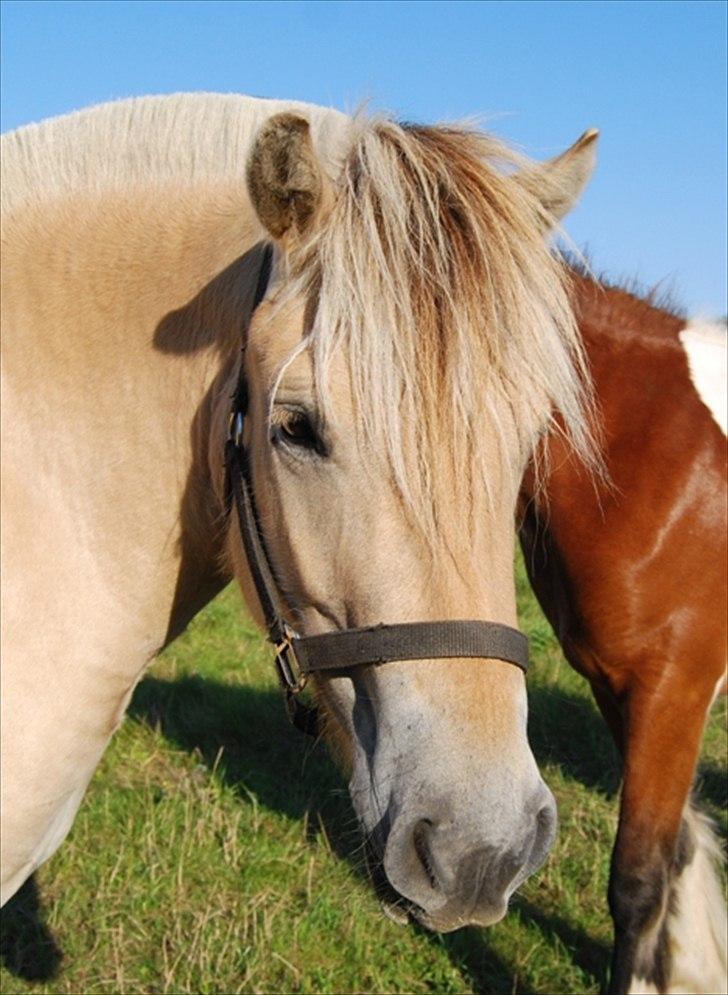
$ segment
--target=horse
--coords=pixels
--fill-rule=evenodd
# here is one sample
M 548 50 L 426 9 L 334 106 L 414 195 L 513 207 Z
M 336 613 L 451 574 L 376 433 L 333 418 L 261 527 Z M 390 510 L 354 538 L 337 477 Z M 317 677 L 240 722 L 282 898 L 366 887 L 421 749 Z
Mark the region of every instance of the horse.
M 596 460 L 589 428 L 590 394 L 564 266 L 549 249 L 550 230 L 577 199 L 594 165 L 595 132 L 549 163 L 529 163 L 486 134 L 457 127 L 420 127 L 292 103 L 213 95 L 179 95 L 118 102 L 21 129 L 3 138 L 3 540 L 2 897 L 4 902 L 63 841 L 100 757 L 148 663 L 234 575 L 254 615 L 273 632 L 266 596 L 276 600 L 280 668 L 338 636 L 370 650 L 361 667 L 338 655 L 337 668 L 312 674 L 328 732 L 351 772 L 350 791 L 355 812 L 398 900 L 421 923 L 438 931 L 492 923 L 504 916 L 511 893 L 543 862 L 555 836 L 555 807 L 528 745 L 522 636 L 517 632 L 513 563 L 514 513 L 522 474 L 539 437 L 560 417 L 562 429 L 586 463 Z M 380 666 L 383 640 L 403 646 L 405 631 L 413 638 Z M 281 669 L 291 692 L 301 679 Z
M 3 901 L 62 843 L 97 763 L 149 661 L 234 574 L 259 621 L 268 622 L 240 523 L 231 510 L 231 470 L 247 466 L 255 504 L 251 519 L 283 609 L 283 652 L 294 628 L 307 639 L 433 619 L 494 619 L 500 627 L 516 625 L 512 554 L 513 518 L 524 469 L 532 455 L 549 497 L 562 454 L 572 451 L 594 477 L 589 380 L 564 266 L 547 248 L 549 231 L 579 197 L 594 164 L 594 131 L 549 164 L 528 164 L 488 137 L 459 129 L 406 127 L 297 104 L 207 94 L 125 101 L 23 129 L 3 139 L 4 182 L 4 539 Z M 554 835 L 554 807 L 527 745 L 524 679 L 509 657 L 461 651 L 313 675 L 328 735 L 351 771 L 351 801 L 389 886 L 406 912 L 431 929 L 493 923 L 505 913 L 509 896 L 546 856 Z M 633 985 L 623 972 L 612 979 L 615 992 Z
M 526 473 L 519 502 L 520 538 L 530 582 L 571 666 L 587 678 L 622 759 L 623 775 L 619 824 L 611 865 L 609 903 L 615 929 L 610 991 L 726 992 L 726 910 L 716 866 L 721 855 L 709 825 L 689 798 L 707 712 L 726 681 L 726 521 L 725 398 L 726 332 L 689 324 L 674 311 L 591 277 L 583 268 L 574 269 L 574 303 L 597 399 L 606 478 L 587 474 L 553 432 L 543 443 L 548 469 L 538 489 L 533 467 Z

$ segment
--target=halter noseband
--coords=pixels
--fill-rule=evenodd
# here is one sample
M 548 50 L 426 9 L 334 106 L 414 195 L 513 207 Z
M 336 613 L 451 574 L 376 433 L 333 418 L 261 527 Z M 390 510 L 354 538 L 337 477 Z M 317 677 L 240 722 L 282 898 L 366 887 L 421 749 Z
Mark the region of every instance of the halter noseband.
M 290 719 L 303 732 L 316 736 L 318 728 L 316 709 L 305 706 L 295 697 L 305 686 L 309 674 L 322 671 L 343 672 L 362 665 L 420 659 L 463 658 L 497 659 L 513 664 L 526 672 L 528 664 L 528 639 L 519 631 L 501 623 L 477 620 L 453 620 L 376 625 L 364 628 L 348 629 L 309 636 L 299 636 L 284 619 L 279 608 L 278 586 L 265 544 L 255 503 L 250 461 L 243 439 L 244 420 L 248 410 L 248 394 L 242 361 L 234 395 L 225 450 L 227 508 L 235 504 L 242 541 L 251 574 L 262 609 L 270 641 L 276 649 L 275 663 Z M 264 298 L 272 270 L 272 245 L 265 247 L 251 315 Z

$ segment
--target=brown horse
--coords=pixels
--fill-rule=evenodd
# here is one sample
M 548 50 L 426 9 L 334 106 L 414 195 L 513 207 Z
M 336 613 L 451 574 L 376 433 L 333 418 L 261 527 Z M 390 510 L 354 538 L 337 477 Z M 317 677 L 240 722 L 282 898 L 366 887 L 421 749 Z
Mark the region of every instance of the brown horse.
M 619 827 L 612 861 L 609 900 L 615 928 L 611 991 L 726 991 L 725 911 L 713 860 L 716 848 L 707 824 L 691 805 L 690 792 L 707 711 L 726 680 L 726 614 L 725 333 L 691 328 L 680 318 L 622 290 L 605 287 L 581 274 L 575 274 L 576 309 L 601 411 L 604 456 L 611 482 L 598 485 L 573 459 L 558 435 L 547 438 L 549 471 L 541 491 L 534 487 L 534 473 L 527 474 L 521 498 L 521 539 L 531 583 L 571 665 L 586 677 L 623 758 L 623 782 Z

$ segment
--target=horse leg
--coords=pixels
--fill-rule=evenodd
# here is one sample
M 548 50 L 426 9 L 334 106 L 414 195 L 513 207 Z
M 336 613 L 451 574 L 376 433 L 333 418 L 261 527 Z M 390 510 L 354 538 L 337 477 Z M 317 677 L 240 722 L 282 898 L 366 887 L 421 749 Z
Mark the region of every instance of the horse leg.
M 609 991 L 614 995 L 629 993 L 726 992 L 726 917 L 716 863 L 719 850 L 706 819 L 692 807 L 689 799 L 707 710 L 712 702 L 712 689 L 691 688 L 685 680 L 664 681 L 657 690 L 638 685 L 627 698 L 623 736 L 624 772 L 618 833 L 613 853 L 608 898 L 616 932 Z
M 4 904 L 19 889 L 28 876 L 55 852 L 69 831 L 90 780 L 112 734 L 120 724 L 134 686 L 147 661 L 140 658 L 134 673 L 124 674 L 125 661 L 107 654 L 100 667 L 92 654 L 81 653 L 82 635 L 68 636 L 75 652 L 64 655 L 18 654 L 5 662 L 2 725 L 2 770 L 1 789 L 3 829 L 0 845 L 0 904 Z M 46 635 L 41 625 L 39 639 Z

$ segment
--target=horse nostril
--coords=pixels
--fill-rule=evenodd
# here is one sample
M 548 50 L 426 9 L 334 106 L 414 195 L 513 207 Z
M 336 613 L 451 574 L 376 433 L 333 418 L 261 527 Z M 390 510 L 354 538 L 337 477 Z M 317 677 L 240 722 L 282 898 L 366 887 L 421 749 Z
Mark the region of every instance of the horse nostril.
M 435 890 L 438 886 L 437 879 L 434 871 L 430 848 L 430 843 L 429 838 L 433 823 L 428 819 L 421 819 L 415 826 L 413 832 L 413 843 L 415 851 L 424 869 L 431 887 Z
M 524 866 L 524 877 L 529 875 L 541 866 L 553 844 L 556 835 L 557 819 L 555 803 L 549 792 L 547 799 L 537 812 L 535 829 Z

